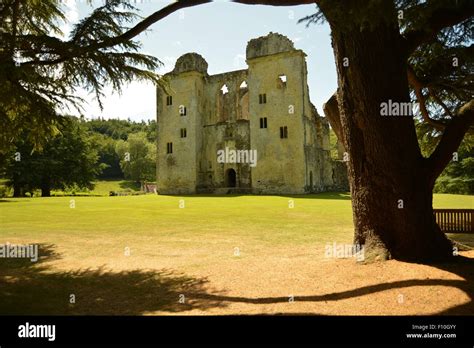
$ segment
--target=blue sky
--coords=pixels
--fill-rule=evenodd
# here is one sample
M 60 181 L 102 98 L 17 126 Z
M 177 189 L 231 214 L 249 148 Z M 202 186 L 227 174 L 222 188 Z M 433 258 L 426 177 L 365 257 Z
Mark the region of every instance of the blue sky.
M 177 12 L 154 24 L 150 30 L 135 38 L 142 43 L 142 52 L 156 56 L 165 64 L 158 72 L 165 73 L 172 69 L 177 58 L 186 52 L 196 52 L 202 55 L 209 64 L 208 73 L 213 74 L 246 68 L 245 57 L 246 44 L 251 39 L 273 32 L 277 32 L 287 36 L 295 43 L 295 47 L 306 52 L 308 68 L 308 81 L 311 99 L 321 115 L 323 104 L 335 90 L 337 85 L 335 66 L 328 25 L 312 25 L 308 28 L 303 24 L 297 24 L 298 19 L 315 12 L 315 5 L 304 5 L 289 7 L 254 6 L 235 4 L 225 0 L 185 9 Z M 122 95 L 112 94 L 108 87 L 102 112 L 91 96 L 85 98 L 89 101 L 84 113 L 87 118 L 95 118 L 99 116 L 107 118 L 129 118 L 136 120 L 155 119 L 155 100 L 154 87 L 150 84 L 136 82 L 124 87 Z M 71 23 L 86 15 L 93 9 L 84 1 L 65 0 L 66 13 Z M 158 0 L 131 0 L 140 11 L 140 16 L 146 16 L 171 2 Z M 92 6 L 99 6 L 103 0 L 96 0 Z M 66 31 L 71 27 L 65 26 Z

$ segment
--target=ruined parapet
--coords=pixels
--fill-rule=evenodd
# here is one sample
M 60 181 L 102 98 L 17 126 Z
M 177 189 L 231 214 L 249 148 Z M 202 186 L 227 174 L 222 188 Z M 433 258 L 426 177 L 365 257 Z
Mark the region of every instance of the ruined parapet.
M 249 59 L 255 58 L 263 56 L 272 55 L 278 53 L 291 51 L 295 50 L 294 43 L 289 39 L 285 36 L 277 33 L 270 32 L 268 35 L 253 39 L 248 42 L 246 50 L 246 58 Z
M 208 64 L 204 58 L 200 55 L 196 53 L 186 53 L 178 58 L 175 65 L 174 69 L 172 72 L 173 74 L 177 74 L 185 72 L 196 71 L 201 73 L 207 75 Z

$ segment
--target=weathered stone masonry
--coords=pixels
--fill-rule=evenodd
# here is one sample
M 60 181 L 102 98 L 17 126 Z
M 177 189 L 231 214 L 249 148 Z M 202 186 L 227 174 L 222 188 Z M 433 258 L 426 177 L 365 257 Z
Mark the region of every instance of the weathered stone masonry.
M 328 122 L 324 117 L 320 117 L 309 99 L 305 53 L 295 48 L 289 39 L 279 34 L 271 33 L 267 36 L 251 40 L 248 44 L 246 54 L 248 69 L 213 75 L 207 73 L 208 64 L 198 53 L 189 53 L 178 58 L 174 70 L 163 77 L 166 87 L 157 87 L 158 154 L 157 159 L 157 189 L 160 194 L 175 194 L 243 192 L 269 194 L 296 194 L 329 190 L 342 186 L 336 179 L 342 176 L 333 172 L 333 163 L 330 158 Z M 233 150 L 257 150 L 258 163 L 253 168 L 247 163 L 217 163 L 217 151 L 227 148 Z

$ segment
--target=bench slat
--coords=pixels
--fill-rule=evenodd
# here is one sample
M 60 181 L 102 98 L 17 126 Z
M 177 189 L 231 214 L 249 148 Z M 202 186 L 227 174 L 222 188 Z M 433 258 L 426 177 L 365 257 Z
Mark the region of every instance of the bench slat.
M 435 219 L 438 225 L 443 232 L 458 233 L 474 233 L 474 209 L 433 209 L 434 213 Z

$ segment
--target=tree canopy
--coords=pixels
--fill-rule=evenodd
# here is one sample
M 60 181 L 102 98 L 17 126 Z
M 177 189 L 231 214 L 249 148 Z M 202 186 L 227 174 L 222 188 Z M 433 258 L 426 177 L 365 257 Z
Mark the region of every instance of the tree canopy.
M 138 19 L 135 8 L 127 0 L 110 0 L 94 10 L 91 14 L 74 25 L 71 33 L 61 33 L 60 23 L 66 21 L 61 0 L 26 1 L 16 0 L 4 0 L 0 5 L 0 120 L 2 124 L 0 136 L 0 151 L 5 152 L 19 134 L 25 134 L 38 148 L 49 137 L 56 133 L 62 120 L 59 110 L 65 110 L 69 107 L 81 110 L 82 100 L 74 94 L 80 86 L 95 95 L 100 106 L 104 85 L 109 84 L 119 93 L 124 83 L 137 80 L 147 80 L 160 83 L 159 76 L 154 72 L 161 62 L 156 58 L 139 52 L 140 44 L 132 39 L 135 35 L 126 34 L 129 29 L 127 25 Z
M 99 158 L 98 153 L 90 139 L 87 135 L 85 127 L 74 117 L 62 117 L 59 128 L 59 132 L 45 143 L 41 151 L 34 151 L 34 144 L 29 141 L 27 137 L 16 139 L 14 151 L 8 157 L 8 163 L 6 167 L 6 176 L 9 181 L 9 186 L 14 187 L 14 196 L 20 196 L 27 192 L 32 192 L 37 189 L 41 189 L 43 196 L 50 196 L 51 190 L 56 189 L 61 190 L 69 187 L 92 188 L 92 182 L 105 166 L 98 163 Z
M 116 152 L 120 159 L 120 166 L 125 175 L 126 178 L 131 179 L 137 182 L 150 181 L 154 181 L 156 176 L 156 148 L 154 144 L 150 143 L 147 139 L 146 133 L 142 132 L 130 134 L 127 141 L 119 140 L 116 145 Z

